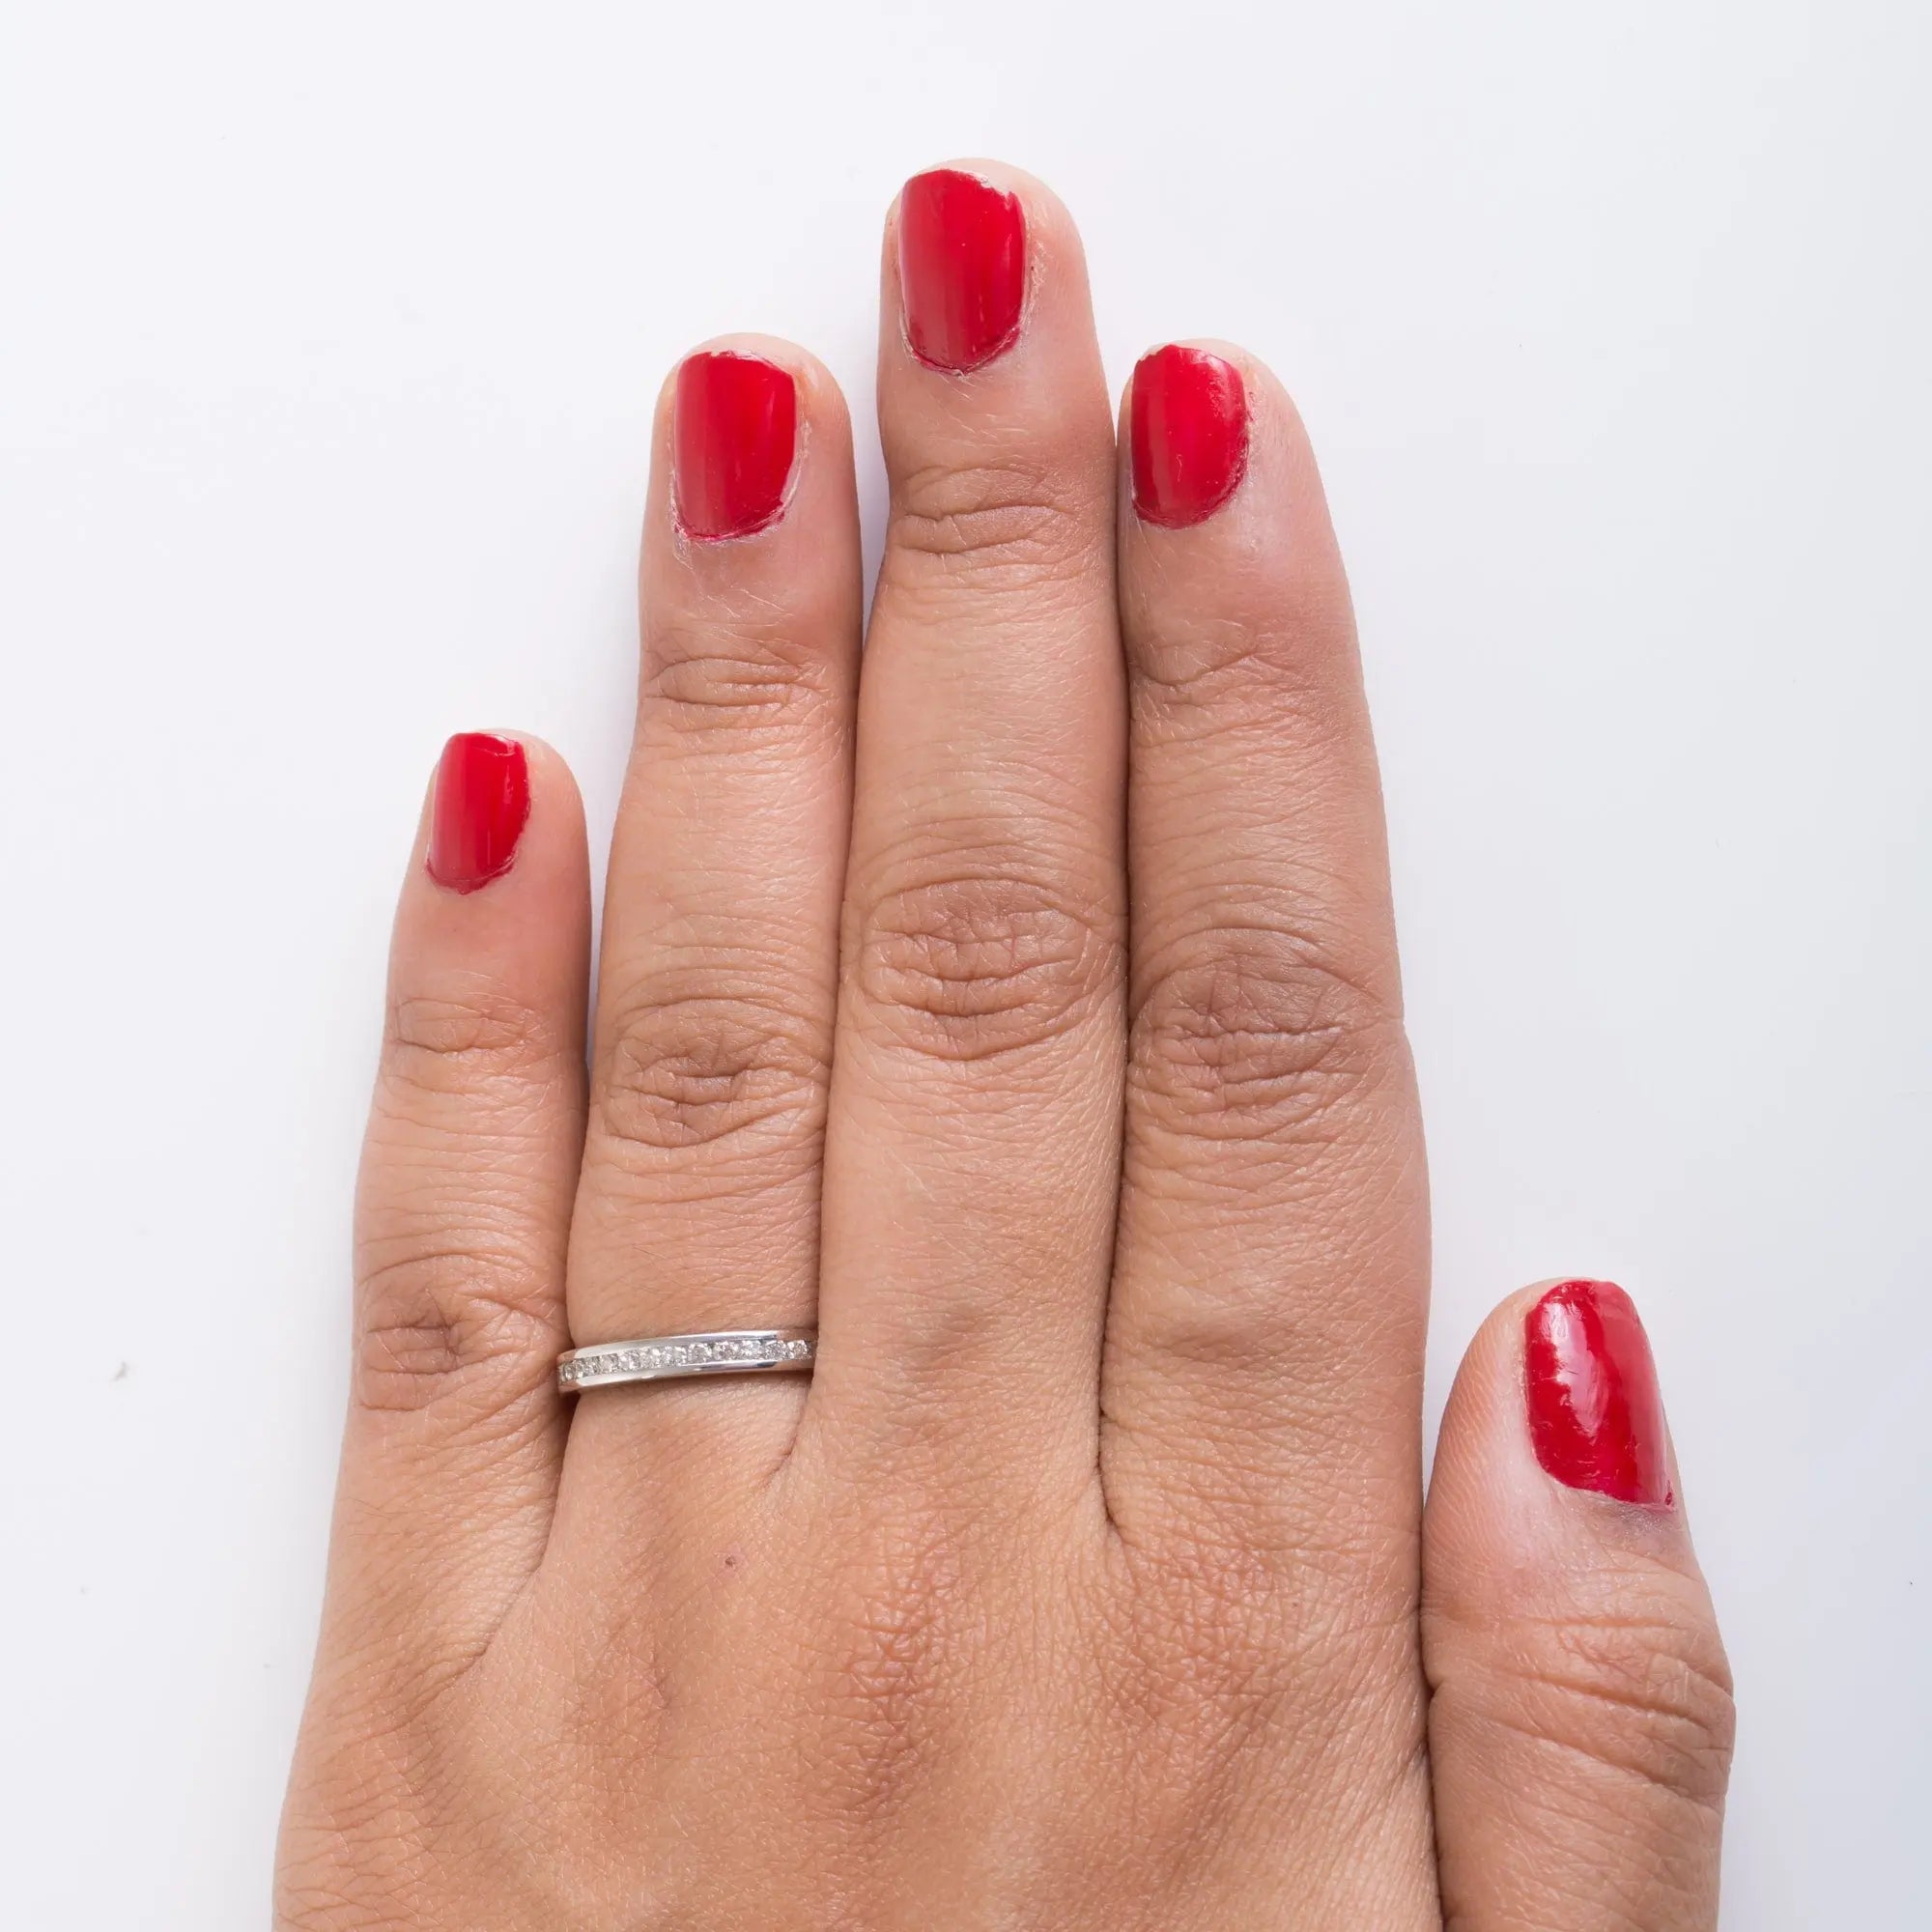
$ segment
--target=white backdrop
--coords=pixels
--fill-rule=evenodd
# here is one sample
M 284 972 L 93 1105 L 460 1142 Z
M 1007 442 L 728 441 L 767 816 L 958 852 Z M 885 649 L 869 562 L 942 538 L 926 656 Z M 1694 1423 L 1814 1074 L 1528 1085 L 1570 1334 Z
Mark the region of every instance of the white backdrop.
M 1921 112 L 1932 36 L 1920 0 L 1351 0 L 705 4 L 19 0 L 0 26 L 0 621 L 6 678 L 6 1398 L 2 1918 L 22 1928 L 237 1932 L 261 1925 L 278 1794 L 313 1637 L 344 1364 L 346 1224 L 392 895 L 429 766 L 448 730 L 509 724 L 547 734 L 575 761 L 602 839 L 628 735 L 635 548 L 652 392 L 683 347 L 723 328 L 784 332 L 824 355 L 868 425 L 877 223 L 900 177 L 953 154 L 998 154 L 1048 178 L 1084 223 L 1111 376 L 1153 339 L 1209 331 L 1242 340 L 1294 387 L 1321 452 L 1355 582 L 1389 791 L 1410 999 L 1432 1138 L 1439 1233 L 1432 1405 L 1482 1311 L 1522 1280 L 1570 1271 L 1622 1279 L 1647 1314 L 1744 1708 L 1724 1914 L 1731 1932 L 1920 1924 L 1931 1722 L 1927 1160 L 1932 1151 L 1928 768 L 1932 119 Z

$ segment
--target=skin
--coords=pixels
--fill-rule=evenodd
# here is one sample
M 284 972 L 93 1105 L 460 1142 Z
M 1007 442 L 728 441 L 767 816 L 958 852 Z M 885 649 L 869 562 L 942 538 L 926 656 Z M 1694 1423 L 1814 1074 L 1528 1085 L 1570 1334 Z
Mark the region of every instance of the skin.
M 530 739 L 531 812 L 512 868 L 480 892 L 446 892 L 423 868 L 427 816 L 400 900 L 384 1053 L 358 1206 L 356 1359 L 320 1654 L 284 1817 L 275 1922 L 289 1932 L 359 1929 L 1243 1928 L 1602 1932 L 1712 1927 L 1732 1712 L 1724 1659 L 1680 1506 L 1646 1510 L 1561 1485 L 1536 1463 L 1523 1414 L 1523 1292 L 1499 1306 L 1469 1349 L 1445 1417 L 1425 1513 L 1419 1445 L 1428 1220 L 1419 1114 L 1404 1037 L 1377 777 L 1345 581 L 1303 427 L 1274 377 L 1236 347 L 1253 412 L 1247 472 L 1231 501 L 1192 528 L 1143 526 L 1132 507 L 1071 220 L 1037 182 L 976 161 L 1026 207 L 1031 296 L 1014 347 L 964 377 L 923 367 L 905 349 L 889 216 L 878 386 L 892 512 L 866 650 L 849 425 L 831 378 L 790 344 L 734 337 L 797 376 L 802 446 L 783 518 L 742 540 L 694 543 L 675 525 L 666 385 L 645 526 L 638 740 L 610 864 L 596 1010 L 585 1012 L 590 891 L 581 809 L 564 764 Z M 554 1357 L 576 1341 L 817 1321 L 816 1373 L 555 1394 Z

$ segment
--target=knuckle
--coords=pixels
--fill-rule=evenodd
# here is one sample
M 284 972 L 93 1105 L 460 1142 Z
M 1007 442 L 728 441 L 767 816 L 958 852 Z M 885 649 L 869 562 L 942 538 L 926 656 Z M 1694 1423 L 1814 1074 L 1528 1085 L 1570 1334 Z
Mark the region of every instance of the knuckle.
M 1504 1672 L 1492 1715 L 1507 1729 L 1532 1742 L 1581 1757 L 1610 1774 L 1713 1811 L 1722 1805 L 1736 1727 L 1732 1679 L 1720 1637 L 1707 1614 L 1679 1614 L 1661 1605 L 1652 1614 L 1560 1622 L 1520 1621 L 1505 1630 L 1498 1668 Z
M 1271 724 L 1298 724 L 1317 736 L 1341 727 L 1353 712 L 1341 701 L 1352 679 L 1353 626 L 1345 589 L 1273 585 L 1265 611 L 1182 616 L 1171 610 L 1135 610 L 1126 627 L 1131 641 L 1137 701 L 1154 707 L 1170 724 L 1193 717 L 1212 725 L 1231 718 Z M 1136 602 L 1144 606 L 1150 593 L 1144 590 Z
M 1077 574 L 1094 559 L 1101 520 L 1076 506 L 1076 496 L 1049 467 L 1013 463 L 917 469 L 900 479 L 889 519 L 885 554 L 887 571 L 928 563 L 980 580 L 1009 578 L 1030 584 Z
M 1095 1008 L 1119 971 L 1120 940 L 1113 922 L 1094 904 L 1044 884 L 1014 864 L 992 870 L 920 880 L 871 895 L 864 904 L 855 952 L 857 980 L 869 1008 L 899 1041 L 933 1059 L 972 1063 L 1024 1051 L 1060 1037 Z
M 300 1861 L 287 1864 L 278 1875 L 273 1899 L 273 1932 L 398 1932 L 408 1921 L 402 1915 L 407 1910 L 384 1887 L 368 1884 L 358 1875 L 339 1871 L 340 1853 L 332 1849 L 326 1853 L 303 1853 Z
M 545 1076 L 570 1055 L 559 1016 L 545 1011 L 490 980 L 469 976 L 453 978 L 437 986 L 395 996 L 389 1004 L 383 1055 L 384 1081 L 402 1091 L 432 1094 L 484 1092 L 498 1086 L 521 1088 L 533 1076 Z
M 823 1785 L 859 1834 L 889 1825 L 947 1755 L 946 1739 L 961 1677 L 970 1611 L 964 1556 L 942 1510 L 901 1497 L 901 1506 L 876 1520 L 869 1536 L 847 1543 L 844 1554 L 809 1600 L 832 1608 L 818 1625 L 833 1637 L 802 1635 L 815 1662 L 810 1698 L 820 1721 Z
M 678 726 L 696 732 L 720 726 L 736 732 L 761 722 L 796 721 L 814 713 L 831 716 L 836 694 L 834 667 L 827 653 L 805 640 L 810 629 L 790 616 L 744 615 L 698 624 L 656 623 L 648 628 L 644 653 L 643 696 Z
M 1304 1140 L 1321 1135 L 1324 1122 L 1398 1063 L 1403 1049 L 1400 1017 L 1386 1003 L 1307 940 L 1286 931 L 1253 928 L 1211 933 L 1156 972 L 1133 1018 L 1128 1064 L 1129 1098 L 1164 1132 L 1213 1140 Z
M 1112 1638 L 1129 1666 L 1116 1674 L 1131 1715 L 1157 1736 L 1160 1762 L 1191 1766 L 1189 1783 L 1206 1792 L 1250 1775 L 1256 1753 L 1321 1736 L 1386 1740 L 1393 1759 L 1419 1747 L 1423 1714 L 1415 1691 L 1416 1635 L 1413 1607 L 1393 1593 L 1385 1604 L 1366 1601 L 1359 1577 L 1304 1589 L 1278 1570 L 1241 1558 L 1208 1560 L 1191 1574 L 1164 1552 L 1138 1556 Z
M 431 1731 L 387 1710 L 359 1708 L 329 1702 L 325 1745 L 312 1712 L 297 1749 L 277 1850 L 272 1900 L 274 1932 L 396 1932 L 421 1921 L 425 1850 L 441 1839 L 451 1767 Z
M 381 1410 L 416 1410 L 450 1403 L 494 1413 L 547 1387 L 551 1362 L 561 1342 L 550 1294 L 539 1272 L 522 1259 L 477 1242 L 432 1244 L 392 1240 L 365 1243 L 357 1262 L 359 1322 L 352 1389 L 360 1407 Z
M 619 1017 L 607 1052 L 598 1104 L 599 1124 L 611 1139 L 650 1152 L 670 1153 L 751 1139 L 814 1152 L 822 1118 L 827 1073 L 827 1049 L 812 1028 L 778 999 L 685 993 L 666 998 L 639 997 Z

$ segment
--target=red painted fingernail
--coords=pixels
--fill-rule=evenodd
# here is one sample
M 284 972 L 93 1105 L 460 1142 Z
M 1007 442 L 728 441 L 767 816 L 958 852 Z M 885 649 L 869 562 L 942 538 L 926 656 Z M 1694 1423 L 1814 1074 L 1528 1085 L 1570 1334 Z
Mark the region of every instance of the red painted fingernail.
M 797 390 L 792 374 L 761 356 L 730 352 L 704 352 L 688 356 L 679 367 L 675 389 L 673 454 L 676 514 L 687 534 L 709 541 L 749 535 L 779 521 L 796 449 Z
M 1655 1507 L 1667 1507 L 1674 1501 L 1666 1463 L 1663 1417 L 1651 1350 L 1634 1304 L 1624 1290 L 1608 1282 L 1571 1280 L 1552 1288 L 1531 1309 L 1525 1322 L 1526 1392 L 1530 1431 L 1537 1457 L 1546 1471 L 1568 1486 Z
M 485 733 L 462 733 L 449 738 L 440 760 L 435 782 L 427 868 L 438 884 L 462 894 L 474 892 L 509 870 L 530 809 L 527 759 L 522 744 Z
M 1249 412 L 1240 371 L 1225 358 L 1198 350 L 1169 344 L 1147 355 L 1137 364 L 1132 382 L 1130 422 L 1132 483 L 1136 512 L 1145 522 L 1178 528 L 1200 523 L 1231 497 L 1245 473 Z
M 906 338 L 915 355 L 929 366 L 954 371 L 970 371 L 996 356 L 1018 337 L 1025 287 L 1026 248 L 1024 217 L 1018 198 L 960 170 L 939 169 L 911 178 L 900 193 L 899 264 Z

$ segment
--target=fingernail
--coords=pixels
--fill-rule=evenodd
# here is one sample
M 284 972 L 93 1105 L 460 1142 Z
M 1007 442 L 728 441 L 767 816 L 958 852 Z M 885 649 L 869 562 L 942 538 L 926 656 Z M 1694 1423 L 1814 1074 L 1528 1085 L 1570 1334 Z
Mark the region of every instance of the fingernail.
M 438 884 L 461 894 L 472 893 L 509 870 L 529 812 L 529 790 L 526 754 L 521 744 L 486 733 L 461 733 L 449 738 L 440 760 L 435 782 L 427 868 Z
M 1650 1345 L 1632 1300 L 1622 1289 L 1605 1281 L 1571 1280 L 1550 1289 L 1531 1309 L 1525 1322 L 1525 1365 L 1529 1427 L 1538 1460 L 1547 1472 L 1568 1486 L 1652 1507 L 1667 1507 L 1674 1501 L 1666 1463 L 1663 1417 Z
M 902 189 L 899 215 L 899 263 L 905 334 L 915 356 L 930 366 L 961 373 L 994 358 L 1018 337 L 1025 287 L 1026 246 L 1023 212 L 1018 198 L 962 171 L 941 168 L 913 177 Z
M 795 381 L 788 371 L 760 356 L 730 352 L 704 352 L 688 356 L 679 367 L 675 385 L 673 457 L 675 508 L 680 526 L 690 535 L 709 541 L 749 535 L 779 521 L 795 455 L 797 405 Z
M 1168 344 L 1146 355 L 1136 366 L 1131 388 L 1130 432 L 1133 496 L 1137 513 L 1145 522 L 1179 528 L 1200 523 L 1231 497 L 1245 472 L 1249 412 L 1239 370 L 1225 358 L 1198 350 Z

